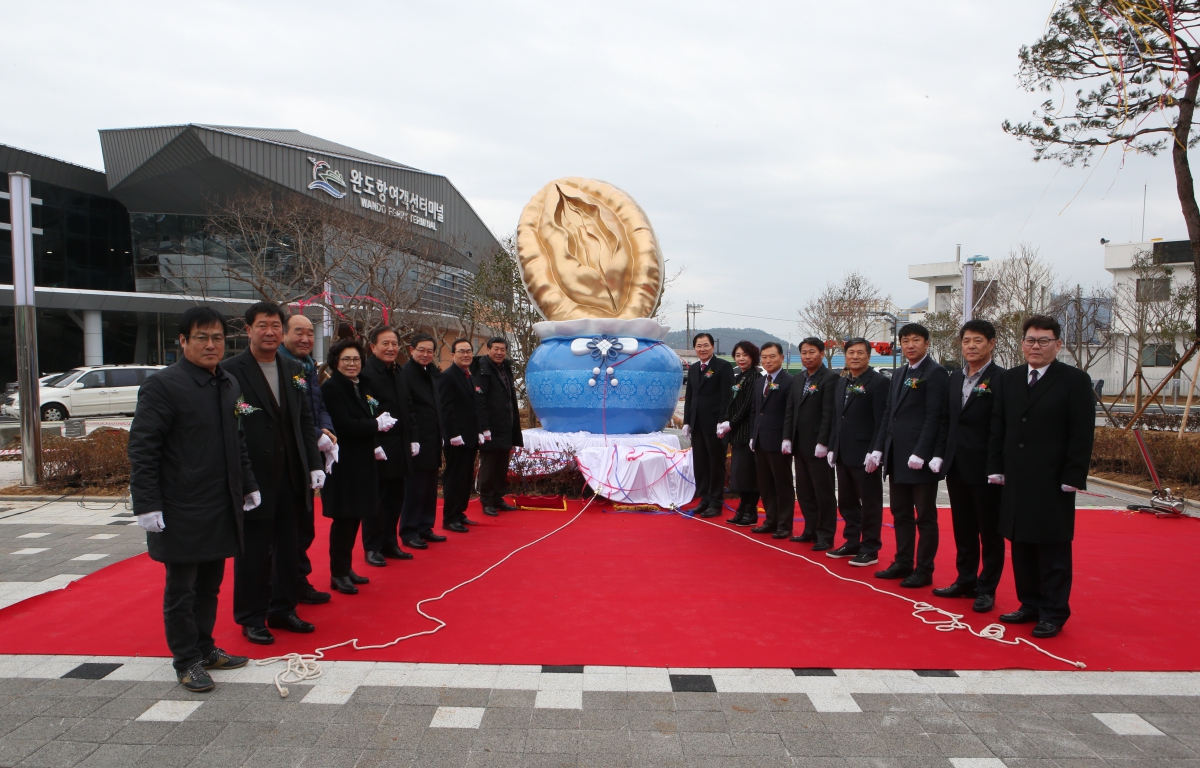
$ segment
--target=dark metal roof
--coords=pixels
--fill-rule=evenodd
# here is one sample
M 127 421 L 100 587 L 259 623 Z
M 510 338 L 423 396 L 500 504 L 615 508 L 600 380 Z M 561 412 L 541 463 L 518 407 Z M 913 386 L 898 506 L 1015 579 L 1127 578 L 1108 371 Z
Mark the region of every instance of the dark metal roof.
M 293 129 L 278 129 L 224 126 L 196 124 L 197 126 L 230 134 L 297 148 L 316 151 L 326 155 L 355 159 L 415 171 L 419 169 L 368 153 Z
M 103 172 L 6 145 L 0 144 L 0 172 L 4 177 L 2 187 L 7 190 L 7 174 L 13 172 L 24 172 L 35 180 L 107 198 L 112 198 Z

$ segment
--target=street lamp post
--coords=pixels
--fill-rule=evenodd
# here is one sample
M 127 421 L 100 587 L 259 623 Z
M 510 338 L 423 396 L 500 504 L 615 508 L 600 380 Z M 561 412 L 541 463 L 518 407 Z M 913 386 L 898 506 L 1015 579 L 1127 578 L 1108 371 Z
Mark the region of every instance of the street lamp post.
M 897 364 L 897 356 L 898 340 L 897 336 L 898 330 L 898 317 L 890 312 L 882 311 L 872 311 L 867 313 L 872 316 L 885 317 L 891 320 L 893 327 L 893 343 L 892 347 L 893 351 L 893 374 Z
M 964 323 L 973 319 L 974 296 L 973 297 L 974 281 L 974 269 L 977 264 L 984 261 L 989 261 L 988 257 L 980 255 L 976 255 L 968 258 L 963 268 L 963 321 Z

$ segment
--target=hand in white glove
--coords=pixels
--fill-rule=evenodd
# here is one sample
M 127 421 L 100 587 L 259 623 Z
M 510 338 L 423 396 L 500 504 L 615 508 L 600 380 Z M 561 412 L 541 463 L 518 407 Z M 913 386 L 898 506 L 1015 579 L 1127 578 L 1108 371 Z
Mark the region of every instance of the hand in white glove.
M 987 479 L 989 484 L 1004 485 L 1005 483 L 1005 476 L 1002 474 L 991 474 L 993 475 L 988 475 Z
M 419 442 L 411 442 L 411 455 L 415 457 L 420 453 L 421 447 Z
M 922 469 L 926 461 L 915 454 L 910 456 L 907 462 L 907 466 L 911 469 L 916 470 Z
M 792 452 L 792 444 L 790 440 L 783 440 L 781 443 L 781 452 L 785 455 L 790 455 Z
M 254 509 L 261 505 L 261 493 L 258 491 L 254 491 L 244 496 L 244 502 L 243 511 L 249 511 Z
M 334 441 L 327 434 L 323 433 L 319 437 L 317 445 L 320 452 L 329 452 L 335 445 Z
M 485 441 L 485 436 L 481 433 L 479 434 L 478 435 L 478 441 L 479 445 L 483 445 Z
M 320 470 L 312 470 L 310 473 L 311 483 L 311 489 L 316 490 L 323 488 L 326 478 L 326 473 Z
M 148 532 L 161 532 L 166 528 L 161 510 L 147 513 L 137 515 L 137 522 L 141 528 Z
M 729 421 L 718 423 L 716 431 L 718 438 L 722 438 L 731 431 L 731 427 Z
M 935 457 L 930 460 L 929 465 L 930 470 L 935 473 L 940 473 L 941 470 L 944 463 L 943 459 L 939 457 Z
M 490 430 L 486 430 L 482 433 L 485 441 L 490 441 L 492 438 L 492 434 Z
M 387 432 L 398 423 L 398 420 L 391 416 L 389 412 L 385 412 L 376 417 L 379 432 Z
M 826 456 L 827 461 L 830 467 L 833 468 L 835 467 L 835 452 L 829 451 Z
M 754 439 L 749 440 L 749 447 L 752 452 L 754 451 Z
M 882 458 L 882 452 L 878 451 L 874 451 L 866 455 L 864 462 L 864 467 L 867 473 L 872 473 L 879 468 Z
M 1065 493 L 1078 493 L 1079 489 L 1070 485 L 1062 484 L 1060 489 Z
M 325 470 L 326 474 L 330 473 L 333 465 L 338 461 L 340 448 L 335 442 L 330 449 L 325 452 Z
M 382 447 L 376 447 L 374 451 L 374 455 L 376 460 L 383 461 L 387 461 L 387 455 Z
M 690 438 L 691 433 L 691 429 L 690 425 L 684 424 L 682 428 L 682 432 L 685 438 Z
M 815 448 L 814 457 L 819 458 L 825 458 L 829 452 L 827 447 L 818 443 Z
M 455 446 L 464 446 L 464 441 L 461 436 L 456 436 L 450 439 L 450 445 Z

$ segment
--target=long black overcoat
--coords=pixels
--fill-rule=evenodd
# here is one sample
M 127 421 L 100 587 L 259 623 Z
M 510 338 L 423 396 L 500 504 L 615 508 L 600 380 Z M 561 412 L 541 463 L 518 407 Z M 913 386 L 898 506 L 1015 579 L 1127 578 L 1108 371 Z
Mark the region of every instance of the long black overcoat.
M 743 446 L 749 443 L 754 420 L 754 414 L 752 409 L 753 391 L 756 383 L 761 386 L 761 372 L 755 365 L 743 371 L 739 368 L 735 369 L 730 401 L 723 417 L 730 425 L 730 444 Z
M 408 387 L 402 372 L 403 366 L 395 364 L 390 367 L 382 360 L 372 354 L 368 356 L 360 374 L 360 380 L 365 381 L 379 404 L 375 409 L 377 415 L 387 412 L 398 421 L 388 432 L 378 434 L 379 443 L 384 449 L 387 459 L 379 463 L 378 470 L 381 478 L 391 480 L 405 477 L 409 474 L 411 465 L 411 443 L 414 439 L 413 409 Z
M 480 432 L 476 410 L 476 396 L 474 378 L 456 364 L 452 364 L 440 374 L 436 382 L 438 391 L 443 433 L 446 438 L 446 445 L 453 437 L 461 437 L 465 445 L 478 447 L 478 436 Z
M 357 395 L 352 381 L 336 370 L 322 386 L 323 398 L 338 435 L 339 459 L 333 466 L 322 492 L 322 514 L 331 518 L 368 518 L 376 515 L 378 471 L 374 451 L 379 445 L 376 415 L 382 412 L 372 408 L 367 399 L 371 395 L 370 388 L 360 379 Z
M 829 447 L 834 409 L 834 392 L 839 376 L 822 364 L 814 375 L 809 378 L 807 389 L 804 385 L 804 374 L 797 374 L 790 389 L 785 411 L 784 426 L 784 438 L 793 442 L 793 454 L 813 458 L 817 444 Z
M 505 359 L 499 368 L 488 356 L 477 357 L 478 373 L 475 377 L 477 426 L 481 432 L 490 430 L 492 438 L 480 446 L 480 451 L 498 451 L 523 446 L 523 437 L 520 420 L 520 416 L 511 361 Z M 499 373 L 503 370 L 508 383 L 504 382 Z
M 130 489 L 134 514 L 162 511 L 165 531 L 147 534 L 148 553 L 156 561 L 177 563 L 206 562 L 234 556 L 241 551 L 244 496 L 258 489 L 235 411 L 241 391 L 237 381 L 218 367 L 215 375 L 185 359 L 160 371 L 141 386 L 127 449 L 131 466 Z
M 441 374 L 435 363 L 424 366 L 411 359 L 402 367 L 402 375 L 408 388 L 412 404 L 412 418 L 415 429 L 412 440 L 420 443 L 420 450 L 417 456 L 410 458 L 412 469 L 424 471 L 435 470 L 441 466 L 443 435 L 440 414 L 440 398 L 436 385 L 436 378 Z
M 1088 373 L 1056 360 L 1032 389 L 1028 385 L 1028 364 L 1013 368 L 992 379 L 998 381 L 989 446 L 988 474 L 1004 474 L 1000 527 L 1002 533 L 1008 540 L 1033 543 L 1061 543 L 1073 540 L 1075 523 L 1075 493 L 1062 491 L 1062 485 L 1085 490 L 1093 445 L 1096 413 L 1091 380 Z

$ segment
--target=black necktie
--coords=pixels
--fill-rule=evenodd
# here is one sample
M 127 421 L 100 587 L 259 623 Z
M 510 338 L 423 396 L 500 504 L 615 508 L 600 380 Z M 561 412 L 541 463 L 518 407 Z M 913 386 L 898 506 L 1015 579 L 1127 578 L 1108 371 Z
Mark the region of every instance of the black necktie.
M 1037 369 L 1033 369 L 1031 373 L 1029 384 L 1030 389 L 1031 388 L 1036 385 L 1039 379 L 1039 373 Z

